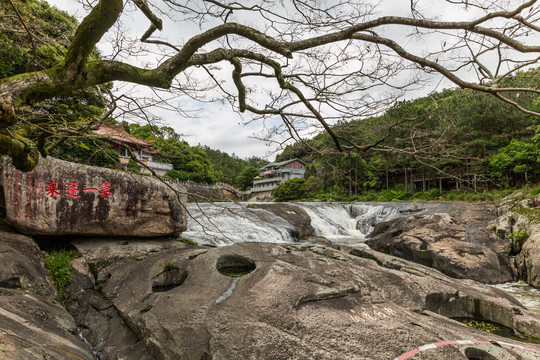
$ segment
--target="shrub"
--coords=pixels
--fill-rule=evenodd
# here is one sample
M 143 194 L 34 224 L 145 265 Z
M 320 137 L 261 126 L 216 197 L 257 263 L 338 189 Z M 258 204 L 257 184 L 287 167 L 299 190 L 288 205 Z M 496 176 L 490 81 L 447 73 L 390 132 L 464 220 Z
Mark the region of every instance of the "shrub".
M 175 263 L 167 261 L 166 261 L 161 264 L 163 267 L 165 272 L 166 270 L 167 272 L 179 269 L 179 266 Z
M 378 195 L 376 201 L 404 201 L 409 199 L 412 197 L 412 193 L 406 190 L 403 187 L 399 186 L 395 188 L 387 190 L 381 190 Z
M 181 170 L 174 170 L 174 169 L 166 172 L 166 175 L 174 179 L 179 179 L 177 180 L 185 181 L 189 180 L 189 173 L 186 172 Z
M 272 195 L 277 199 L 275 200 L 281 202 L 283 201 L 287 201 L 301 199 L 306 195 L 307 191 L 304 178 L 294 178 L 283 183 L 276 188 L 272 191 Z
M 48 271 L 59 296 L 63 298 L 65 289 L 72 281 L 72 273 L 71 260 L 79 256 L 76 251 L 63 249 L 61 250 L 52 252 L 44 258 L 45 267 Z
M 134 160 L 130 158 L 128 162 L 127 167 L 128 171 L 135 173 L 138 173 L 139 171 L 139 164 Z
M 439 189 L 437 188 L 433 188 L 423 192 L 415 193 L 414 196 L 415 199 L 428 201 L 431 200 L 437 200 L 440 198 L 441 194 Z
M 540 186 L 539 186 L 535 188 L 531 191 L 531 195 L 535 196 L 539 194 L 540 194 Z

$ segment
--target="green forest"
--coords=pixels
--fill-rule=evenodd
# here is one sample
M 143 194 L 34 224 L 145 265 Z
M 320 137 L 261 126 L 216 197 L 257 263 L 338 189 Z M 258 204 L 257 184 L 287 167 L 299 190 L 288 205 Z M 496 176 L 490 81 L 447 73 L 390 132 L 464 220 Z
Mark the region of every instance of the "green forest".
M 438 198 L 443 193 L 470 192 L 481 194 L 493 190 L 509 189 L 536 183 L 540 174 L 539 158 L 540 140 L 539 119 L 501 101 L 493 96 L 468 90 L 446 90 L 420 99 L 399 102 L 382 116 L 337 124 L 333 130 L 344 144 L 365 144 L 344 154 L 336 151 L 329 133 L 322 133 L 309 140 L 288 146 L 275 160 L 280 161 L 292 158 L 300 158 L 309 165 L 302 189 L 296 191 L 306 197 L 375 200 L 399 200 L 411 197 L 414 192 L 418 193 L 417 198 Z M 539 69 L 531 69 L 506 80 L 506 86 L 533 85 L 538 83 Z M 520 105 L 539 110 L 540 104 L 538 96 L 517 94 L 513 97 Z
M 184 181 L 212 184 L 219 182 L 226 183 L 237 187 L 242 190 L 250 189 L 253 177 L 246 180 L 245 174 L 264 165 L 267 161 L 254 157 L 246 160 L 202 145 L 191 146 L 185 141 L 171 127 L 165 126 L 140 125 L 135 123 L 124 123 L 124 129 L 133 136 L 148 142 L 156 142 L 152 149 L 161 149 L 160 153 L 155 156 L 155 160 L 173 165 L 173 170 L 167 172 L 167 176 Z

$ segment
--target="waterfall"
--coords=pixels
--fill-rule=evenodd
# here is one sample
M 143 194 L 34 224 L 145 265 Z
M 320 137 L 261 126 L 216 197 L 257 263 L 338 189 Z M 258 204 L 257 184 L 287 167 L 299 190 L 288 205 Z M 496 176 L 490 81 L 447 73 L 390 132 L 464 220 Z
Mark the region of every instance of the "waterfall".
M 364 203 L 352 204 L 330 204 L 302 203 L 300 204 L 312 219 L 311 224 L 315 231 L 317 236 L 321 236 L 333 242 L 358 243 L 363 242 L 368 234 L 373 230 L 374 226 L 378 223 L 390 220 L 397 217 L 401 214 L 398 209 L 390 204 L 368 204 Z
M 253 203 L 227 203 L 188 203 L 188 228 L 186 232 L 182 233 L 182 237 L 196 241 L 201 244 L 220 246 L 241 242 L 259 242 L 290 243 L 298 241 L 295 227 L 284 219 L 268 211 L 253 207 Z M 357 244 L 363 243 L 376 224 L 415 212 L 424 210 L 416 204 L 404 203 L 359 203 L 351 204 L 329 203 L 294 203 L 293 205 L 304 209 L 311 218 L 311 226 L 315 229 L 315 234 L 334 242 Z
M 222 246 L 240 242 L 260 242 L 289 243 L 294 242 L 295 227 L 284 219 L 262 209 L 251 208 L 249 203 L 188 203 L 188 229 L 181 236 L 202 244 Z

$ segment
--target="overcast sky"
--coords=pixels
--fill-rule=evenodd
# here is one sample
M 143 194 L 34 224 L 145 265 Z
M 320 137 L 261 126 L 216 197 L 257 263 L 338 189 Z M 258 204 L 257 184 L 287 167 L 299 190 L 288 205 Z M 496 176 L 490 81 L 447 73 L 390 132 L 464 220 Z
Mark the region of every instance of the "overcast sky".
M 158 109 L 153 111 L 162 121 L 183 135 L 190 145 L 204 145 L 246 158 L 252 156 L 257 156 L 273 160 L 276 154 L 276 145 L 256 139 L 264 136 L 266 130 L 276 124 L 271 122 L 264 124 L 260 122 L 248 123 L 251 118 L 249 113 L 239 114 L 233 111 L 227 102 L 198 102 L 185 98 L 178 98 L 170 102 L 192 116 L 183 116 L 175 112 Z M 438 15 L 441 20 L 464 20 L 476 15 L 473 7 L 467 12 L 457 12 L 445 2 L 440 0 L 422 2 L 421 9 L 428 15 Z M 138 10 L 123 14 L 121 32 L 136 40 L 147 30 L 149 22 Z M 164 16 L 164 30 L 159 36 L 172 42 L 181 43 L 170 39 L 178 38 L 179 32 L 184 40 L 200 31 L 195 24 L 178 29 Z M 410 0 L 383 0 L 378 2 L 380 14 L 410 16 Z M 434 48 L 440 46 L 441 40 L 437 37 L 407 38 L 399 38 L 400 28 L 391 28 L 387 31 L 395 33 L 383 35 L 392 35 L 411 46 Z M 435 76 L 424 86 L 415 88 L 406 94 L 407 99 L 424 96 L 429 92 L 453 86 L 447 81 L 440 82 L 440 77 Z M 51 4 L 76 16 L 80 21 L 86 13 L 75 0 L 46 0 Z M 121 59 L 141 66 L 141 60 L 151 66 L 162 59 L 161 54 L 148 54 L 143 58 L 127 58 Z M 105 39 L 97 45 L 103 55 L 111 54 L 112 47 Z M 224 65 L 228 80 L 225 86 L 232 92 L 236 93 L 230 81 L 230 66 Z M 147 88 L 135 87 L 135 91 L 142 96 L 152 96 L 152 91 Z M 117 84 L 120 88 L 118 94 L 133 86 Z M 259 94 L 249 94 L 256 99 Z M 249 24 L 250 19 L 242 19 Z M 127 116 L 126 120 L 136 120 Z M 108 34 L 109 39 L 114 35 Z

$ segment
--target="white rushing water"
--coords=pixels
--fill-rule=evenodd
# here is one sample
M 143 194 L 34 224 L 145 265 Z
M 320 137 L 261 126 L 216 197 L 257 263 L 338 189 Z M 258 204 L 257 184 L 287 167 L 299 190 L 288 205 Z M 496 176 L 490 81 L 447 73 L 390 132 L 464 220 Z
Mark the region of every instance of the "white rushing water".
M 540 290 L 536 289 L 525 283 L 519 282 L 512 283 L 508 283 L 494 285 L 492 286 L 503 290 L 518 300 L 528 309 L 540 313 Z
M 188 229 L 181 236 L 203 244 L 221 246 L 241 242 L 259 242 L 290 243 L 298 241 L 295 227 L 287 221 L 268 211 L 254 207 L 253 203 L 188 203 Z M 385 221 L 417 211 L 422 209 L 416 204 L 392 203 L 358 203 L 354 204 L 324 203 L 297 203 L 293 205 L 303 208 L 311 218 L 311 224 L 317 236 L 324 237 L 333 242 L 356 244 L 363 243 L 376 224 Z
M 397 206 L 392 206 L 392 204 L 368 204 L 364 203 L 350 204 L 331 204 L 309 203 L 300 203 L 299 205 L 306 211 L 311 218 L 311 224 L 315 231 L 317 236 L 321 236 L 333 242 L 352 243 L 361 243 L 365 241 L 367 235 L 371 233 L 376 224 L 393 219 L 401 215 Z
M 258 242 L 291 243 L 298 241 L 295 227 L 287 221 L 266 210 L 259 209 L 252 203 L 188 203 L 188 229 L 181 236 L 207 245 L 222 246 L 242 242 Z M 311 223 L 316 235 L 337 243 L 345 243 L 362 246 L 367 237 L 373 230 L 376 224 L 403 216 L 425 213 L 450 213 L 458 209 L 459 205 L 448 203 L 393 203 L 357 203 L 351 204 L 329 203 L 297 203 L 291 204 L 305 210 L 311 219 Z M 526 284 L 520 283 L 507 283 L 494 286 L 507 292 L 518 300 L 527 308 L 534 311 L 540 312 L 540 290 L 533 288 Z M 228 291 L 222 296 L 229 296 Z M 230 291 L 234 290 L 233 286 Z
M 181 236 L 202 244 L 222 246 L 242 242 L 262 242 L 285 243 L 295 242 L 292 235 L 295 230 L 293 225 L 281 218 L 267 211 L 250 207 L 248 203 L 227 203 L 188 203 L 188 229 Z M 261 217 L 268 219 L 264 222 Z

